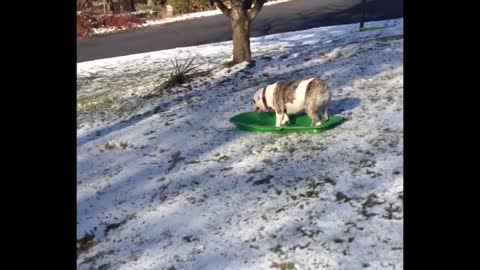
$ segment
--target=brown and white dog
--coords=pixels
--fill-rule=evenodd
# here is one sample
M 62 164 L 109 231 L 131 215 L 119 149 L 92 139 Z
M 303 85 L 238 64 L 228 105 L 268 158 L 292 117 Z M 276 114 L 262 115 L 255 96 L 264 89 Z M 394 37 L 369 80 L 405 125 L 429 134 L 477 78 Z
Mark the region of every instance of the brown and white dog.
M 303 111 L 312 119 L 312 126 L 319 125 L 324 121 L 328 120 L 328 105 L 331 99 L 331 94 L 327 86 L 326 82 L 317 78 L 311 78 L 306 80 L 288 81 L 284 82 L 280 81 L 260 89 L 255 93 L 251 102 L 253 110 L 257 112 L 266 111 L 273 109 L 276 113 L 276 128 L 289 122 L 289 115 L 296 114 Z M 317 112 L 319 108 L 322 117 L 320 122 L 318 119 Z

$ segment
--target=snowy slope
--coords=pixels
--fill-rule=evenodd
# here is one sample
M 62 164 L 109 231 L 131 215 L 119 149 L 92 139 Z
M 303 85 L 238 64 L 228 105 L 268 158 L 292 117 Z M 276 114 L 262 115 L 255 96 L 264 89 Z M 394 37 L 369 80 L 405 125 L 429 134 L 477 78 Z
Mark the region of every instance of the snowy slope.
M 251 42 L 255 65 L 241 64 L 230 69 L 220 65 L 230 59 L 231 41 L 86 62 L 77 64 L 78 129 L 77 198 L 78 240 L 91 231 L 95 236 L 95 245 L 77 258 L 79 269 L 94 267 L 106 269 L 268 269 L 273 268 L 294 269 L 403 269 L 403 19 L 368 23 L 368 26 L 387 26 L 383 30 L 358 32 L 358 24 L 326 27 L 253 38 Z M 278 135 L 238 131 L 227 119 L 248 109 L 251 96 L 258 88 L 281 79 L 299 79 L 311 76 L 326 79 L 333 93 L 330 112 L 348 117 L 347 121 L 336 128 L 317 135 L 295 134 Z M 170 72 L 170 59 L 195 56 L 200 70 L 210 72 L 192 82 L 162 93 L 154 92 L 155 81 Z

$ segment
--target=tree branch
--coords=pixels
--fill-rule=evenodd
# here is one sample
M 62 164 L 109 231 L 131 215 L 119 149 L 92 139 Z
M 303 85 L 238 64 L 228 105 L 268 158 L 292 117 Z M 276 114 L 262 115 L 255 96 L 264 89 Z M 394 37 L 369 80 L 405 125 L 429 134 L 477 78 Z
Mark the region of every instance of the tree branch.
M 248 17 L 251 22 L 258 14 L 262 8 L 265 2 L 265 0 L 254 0 L 254 5 L 250 11 L 248 13 Z
M 214 4 L 215 2 L 216 7 L 222 11 L 222 13 L 229 17 L 231 12 L 231 10 L 226 6 L 225 5 L 222 1 L 223 0 L 213 0 Z

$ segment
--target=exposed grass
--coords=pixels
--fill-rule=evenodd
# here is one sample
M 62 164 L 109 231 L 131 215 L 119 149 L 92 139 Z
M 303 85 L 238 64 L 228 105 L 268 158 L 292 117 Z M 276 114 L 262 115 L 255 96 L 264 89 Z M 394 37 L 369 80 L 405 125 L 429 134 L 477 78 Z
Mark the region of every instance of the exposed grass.
M 292 262 L 283 262 L 279 263 L 273 263 L 271 266 L 271 268 L 276 268 L 282 270 L 294 270 L 295 268 L 294 263 Z
M 77 240 L 77 256 L 78 256 L 83 253 L 87 252 L 92 248 L 94 247 L 96 243 L 94 237 L 95 239 L 95 237 L 92 231 L 91 233 L 86 233 L 81 239 Z
M 384 27 L 363 27 L 358 31 L 362 32 L 376 30 L 384 29 Z

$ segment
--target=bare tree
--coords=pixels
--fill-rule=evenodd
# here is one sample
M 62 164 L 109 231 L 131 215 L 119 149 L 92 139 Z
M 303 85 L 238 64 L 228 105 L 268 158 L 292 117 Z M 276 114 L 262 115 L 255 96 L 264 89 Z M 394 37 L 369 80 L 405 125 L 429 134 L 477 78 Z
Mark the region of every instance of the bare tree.
M 128 11 L 129 12 L 135 11 L 135 5 L 134 0 L 121 0 L 120 3 L 120 5 L 122 12 Z
M 77 0 L 77 10 L 82 10 L 84 9 L 93 7 L 93 5 L 92 0 Z
M 231 8 L 229 8 L 220 0 L 213 0 L 217 7 L 230 19 L 233 35 L 232 39 L 233 41 L 233 64 L 240 63 L 246 61 L 251 61 L 250 38 L 250 25 L 253 20 L 258 14 L 262 8 L 266 0 L 230 0 Z
M 103 0 L 103 2 L 104 14 L 109 13 L 113 13 L 114 9 L 113 11 L 113 1 L 111 0 Z
M 364 26 L 366 11 L 366 0 L 362 0 L 362 15 L 360 23 L 360 28 L 361 30 Z

